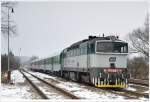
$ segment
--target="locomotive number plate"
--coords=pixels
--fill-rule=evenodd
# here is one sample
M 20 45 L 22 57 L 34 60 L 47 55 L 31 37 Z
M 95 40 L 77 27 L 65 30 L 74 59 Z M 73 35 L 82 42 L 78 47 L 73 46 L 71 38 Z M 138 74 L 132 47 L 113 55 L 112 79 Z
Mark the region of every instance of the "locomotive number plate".
M 109 62 L 116 62 L 116 57 L 110 57 L 109 60 Z

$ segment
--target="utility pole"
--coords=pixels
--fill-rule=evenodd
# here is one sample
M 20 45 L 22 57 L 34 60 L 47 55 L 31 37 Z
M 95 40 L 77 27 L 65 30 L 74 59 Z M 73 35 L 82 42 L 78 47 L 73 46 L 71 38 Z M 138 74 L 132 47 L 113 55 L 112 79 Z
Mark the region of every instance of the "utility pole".
M 20 56 L 19 60 L 20 58 L 20 64 L 19 71 L 21 68 L 21 47 L 20 49 L 19 58 Z
M 9 33 L 10 27 L 9 29 L 10 22 L 9 24 L 10 14 L 9 13 L 10 9 L 11 9 L 11 13 L 14 13 L 13 8 L 10 8 L 8 6 L 8 69 L 7 78 L 10 83 L 11 76 L 10 65 L 10 60 L 9 56 L 10 58 L 9 54 L 10 50 L 9 52 L 9 41 L 10 31 Z

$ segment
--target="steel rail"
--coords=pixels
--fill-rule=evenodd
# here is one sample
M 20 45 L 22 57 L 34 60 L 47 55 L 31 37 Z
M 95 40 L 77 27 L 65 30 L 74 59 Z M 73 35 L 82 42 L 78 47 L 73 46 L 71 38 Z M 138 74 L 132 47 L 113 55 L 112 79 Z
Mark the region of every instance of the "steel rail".
M 142 97 L 149 98 L 149 94 L 147 93 L 140 93 L 136 91 L 124 90 L 122 90 L 122 92 L 126 92 L 126 93 L 140 97 Z
M 57 86 L 53 84 L 42 79 L 32 74 L 25 70 L 22 70 L 25 72 L 31 75 L 44 83 L 51 86 L 52 87 L 59 91 L 63 93 L 67 96 L 71 97 L 71 99 L 82 99 L 68 91 Z
M 147 86 L 149 86 L 149 80 L 136 79 L 129 79 L 129 83 L 137 84 Z
M 32 86 L 38 93 L 43 99 L 50 99 L 41 91 L 42 90 L 38 88 L 26 75 L 20 70 L 19 70 L 23 75 L 25 78 Z

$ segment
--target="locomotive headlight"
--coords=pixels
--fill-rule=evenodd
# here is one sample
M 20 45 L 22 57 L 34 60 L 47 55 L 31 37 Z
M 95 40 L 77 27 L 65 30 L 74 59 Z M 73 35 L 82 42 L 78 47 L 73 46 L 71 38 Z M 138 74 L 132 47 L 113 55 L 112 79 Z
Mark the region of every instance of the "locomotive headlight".
M 110 67 L 113 68 L 115 68 L 115 63 L 110 63 Z

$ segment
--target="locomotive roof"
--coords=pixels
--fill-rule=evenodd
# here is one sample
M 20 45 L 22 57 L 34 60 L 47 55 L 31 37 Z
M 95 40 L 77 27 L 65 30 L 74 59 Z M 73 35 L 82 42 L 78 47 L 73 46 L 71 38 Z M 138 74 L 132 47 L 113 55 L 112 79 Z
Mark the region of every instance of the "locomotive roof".
M 93 42 L 97 40 L 106 40 L 111 41 L 109 40 L 114 41 L 122 41 L 120 40 L 119 39 L 119 38 L 115 36 L 109 36 L 103 37 L 105 36 L 101 37 L 93 36 L 89 36 L 89 38 L 87 39 L 82 40 L 73 44 L 69 47 L 68 46 L 68 50 L 70 48 L 75 48 L 79 46 L 80 44 L 88 42 Z

